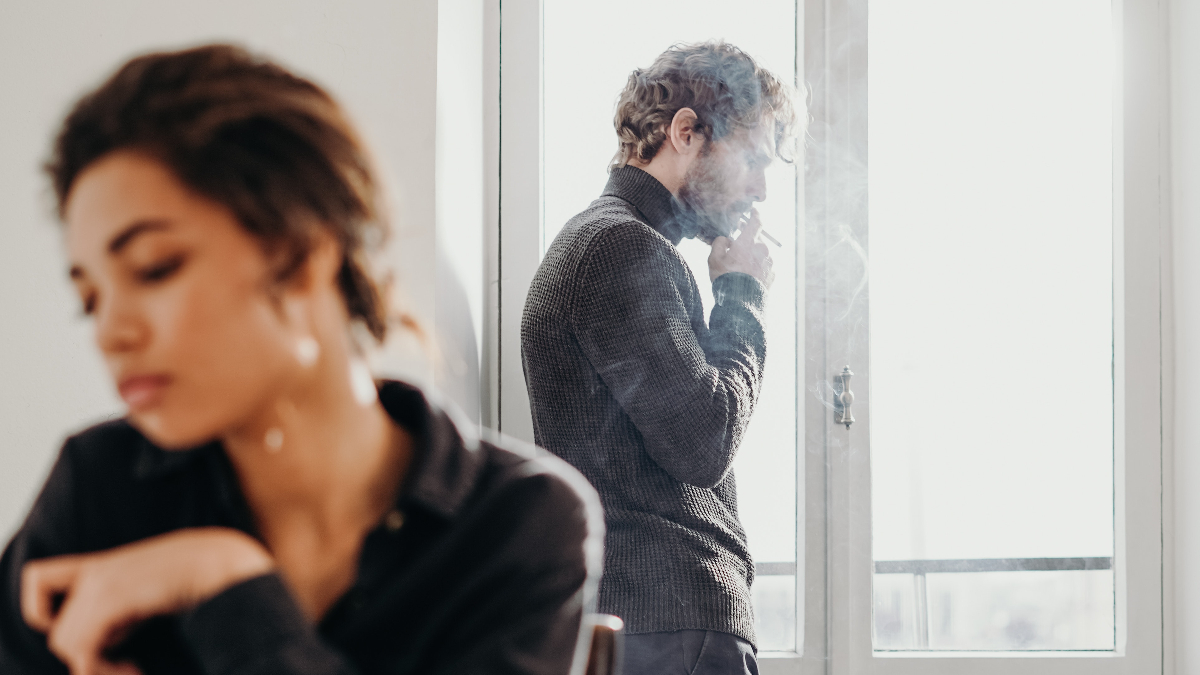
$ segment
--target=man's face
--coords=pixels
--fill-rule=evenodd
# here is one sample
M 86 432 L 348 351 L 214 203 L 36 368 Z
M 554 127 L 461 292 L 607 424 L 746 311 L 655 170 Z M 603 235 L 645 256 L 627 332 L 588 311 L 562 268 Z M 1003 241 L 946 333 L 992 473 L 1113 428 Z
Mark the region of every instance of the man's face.
M 775 155 L 773 123 L 770 119 L 752 129 L 742 130 L 716 141 L 707 142 L 701 152 L 688 168 L 677 198 L 684 208 L 684 217 L 693 218 L 698 229 L 697 238 L 709 243 L 718 236 L 732 236 L 739 228 L 741 219 L 755 203 L 766 199 L 765 171 Z

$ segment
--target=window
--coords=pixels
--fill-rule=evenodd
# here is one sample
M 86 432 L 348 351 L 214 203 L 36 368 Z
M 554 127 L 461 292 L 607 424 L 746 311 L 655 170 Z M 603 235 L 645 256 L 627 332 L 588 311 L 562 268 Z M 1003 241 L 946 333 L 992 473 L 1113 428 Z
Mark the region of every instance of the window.
M 652 0 L 587 7 L 564 0 L 513 0 L 501 4 L 501 175 L 498 296 L 500 329 L 492 335 L 502 431 L 531 439 L 519 352 L 519 317 L 529 279 L 558 227 L 600 193 L 613 149 L 611 106 L 627 74 L 672 43 L 724 36 L 785 78 L 798 73 L 809 92 L 812 120 L 801 176 L 785 164 L 774 167 L 763 220 L 785 247 L 775 251 L 778 276 L 769 299 L 769 372 L 751 434 L 736 463 L 741 511 L 759 572 L 755 590 L 762 673 L 1152 673 L 1163 668 L 1158 243 L 1162 64 L 1154 60 L 1161 11 L 1148 0 L 1023 2 L 812 0 L 690 4 L 688 11 Z M 853 424 L 835 421 L 847 366 Z M 680 248 L 703 281 L 704 247 L 688 241 Z
M 1045 0 L 999 3 L 913 0 L 872 3 L 868 18 L 869 353 L 871 478 L 876 650 L 1109 650 L 1115 649 L 1113 550 L 1112 6 L 1103 0 Z M 1055 382 L 1065 391 L 1049 408 L 1042 408 L 1040 391 Z

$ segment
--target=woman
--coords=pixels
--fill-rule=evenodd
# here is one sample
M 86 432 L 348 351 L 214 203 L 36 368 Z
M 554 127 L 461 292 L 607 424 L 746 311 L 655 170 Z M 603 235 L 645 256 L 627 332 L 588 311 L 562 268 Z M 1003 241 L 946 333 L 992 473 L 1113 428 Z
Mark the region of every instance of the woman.
M 366 249 L 383 238 L 365 154 L 336 104 L 317 86 L 231 46 L 210 46 L 135 59 L 77 105 L 64 124 L 49 165 L 65 227 L 71 277 L 129 416 L 70 437 L 29 517 L 0 559 L 0 673 L 98 675 L 113 673 L 565 673 L 573 663 L 584 601 L 595 578 L 600 531 L 596 498 L 579 476 L 561 463 L 477 440 L 413 388 L 394 381 L 375 385 L 359 356 L 354 327 L 380 341 L 388 329 L 384 297 L 367 272 Z

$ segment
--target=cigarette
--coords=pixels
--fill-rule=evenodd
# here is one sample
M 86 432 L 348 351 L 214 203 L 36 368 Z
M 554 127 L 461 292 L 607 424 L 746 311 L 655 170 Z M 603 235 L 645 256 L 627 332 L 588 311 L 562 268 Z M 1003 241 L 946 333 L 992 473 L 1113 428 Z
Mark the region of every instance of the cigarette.
M 778 247 L 782 248 L 782 243 L 772 236 L 764 229 L 760 228 L 759 233 L 768 241 Z M 752 217 L 753 209 L 741 214 L 741 220 L 747 221 Z

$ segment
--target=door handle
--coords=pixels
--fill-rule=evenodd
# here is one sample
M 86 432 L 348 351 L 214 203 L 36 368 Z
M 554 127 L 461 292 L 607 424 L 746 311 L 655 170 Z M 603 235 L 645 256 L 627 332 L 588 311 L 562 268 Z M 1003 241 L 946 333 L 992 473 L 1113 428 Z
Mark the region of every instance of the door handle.
M 848 430 L 854 420 L 851 408 L 854 400 L 854 395 L 850 388 L 850 380 L 853 374 L 848 364 L 840 374 L 834 376 L 836 393 L 834 400 L 835 423 L 844 424 Z

